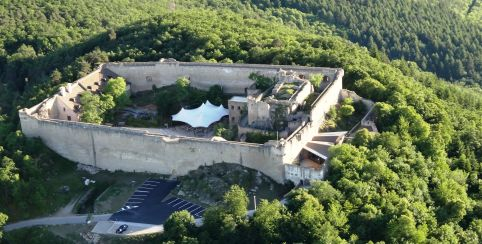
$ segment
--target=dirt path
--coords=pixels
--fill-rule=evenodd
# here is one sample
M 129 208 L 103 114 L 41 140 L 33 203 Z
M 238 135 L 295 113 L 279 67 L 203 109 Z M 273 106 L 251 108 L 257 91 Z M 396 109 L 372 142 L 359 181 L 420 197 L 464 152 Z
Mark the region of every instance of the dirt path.
M 52 215 L 55 217 L 68 216 L 74 214 L 72 213 L 73 209 L 78 201 L 83 197 L 81 196 L 79 196 L 73 199 L 66 205 L 60 209 L 54 214 Z

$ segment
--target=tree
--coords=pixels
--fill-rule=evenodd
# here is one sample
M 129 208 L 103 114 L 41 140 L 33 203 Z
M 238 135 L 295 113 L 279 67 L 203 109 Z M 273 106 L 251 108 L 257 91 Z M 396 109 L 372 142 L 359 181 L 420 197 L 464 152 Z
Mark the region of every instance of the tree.
M 164 234 L 168 239 L 176 242 L 180 242 L 184 239 L 190 237 L 193 230 L 195 226 L 195 222 L 194 217 L 186 210 L 178 211 L 171 214 L 164 224 Z
M 401 215 L 400 217 L 391 220 L 388 225 L 387 238 L 390 242 L 395 243 L 423 243 L 426 239 L 426 228 L 421 227 L 417 227 L 413 218 L 409 216 L 405 215 Z
M 444 179 L 434 191 L 434 199 L 438 204 L 440 206 L 437 212 L 439 221 L 443 223 L 451 222 L 456 223 L 460 221 L 472 207 L 472 203 L 470 197 L 469 199 L 463 185 L 461 185 L 452 179 Z
M 2 229 L 3 231 L 3 226 L 4 226 L 8 219 L 8 216 L 3 213 L 0 212 L 0 240 L 2 240 L 3 233 Z
M 373 135 L 365 128 L 362 129 L 357 131 L 351 142 L 353 144 L 357 146 L 368 146 L 371 141 L 372 141 L 373 137 Z
M 52 81 L 52 82 L 56 83 L 60 83 L 61 79 L 62 79 L 62 75 L 60 71 L 57 69 L 56 69 L 51 73 L 50 77 Z
M 315 90 L 319 90 L 321 84 L 323 80 L 323 74 L 319 73 L 315 74 L 311 74 L 309 78 L 310 83 L 312 84 Z
M 15 182 L 19 180 L 19 177 L 18 170 L 15 165 L 15 162 L 11 159 L 6 156 L 5 155 L 2 159 L 0 167 L 0 183 L 5 184 L 10 184 Z
M 308 191 L 313 196 L 318 199 L 318 200 L 323 206 L 328 207 L 329 204 L 333 202 L 339 202 L 343 200 L 343 195 L 340 191 L 335 188 L 327 181 L 317 181 L 319 180 L 311 182 L 311 186 Z
M 189 79 L 185 77 L 181 77 L 176 80 L 176 86 L 179 88 L 183 89 L 187 89 L 190 85 L 190 83 L 191 83 Z
M 116 77 L 118 78 L 109 79 L 107 84 L 103 90 L 104 93 L 112 96 L 115 103 L 115 107 L 117 108 L 121 108 L 129 104 L 130 104 L 130 99 L 127 93 L 126 88 L 126 83 L 125 79 L 121 77 Z
M 5 155 L 2 159 L 0 166 L 0 185 L 2 189 L 3 187 L 4 196 L 3 198 L 5 202 L 9 197 L 9 192 L 11 192 L 11 187 L 15 182 L 19 181 L 20 177 L 14 161 L 6 156 Z
M 232 215 L 236 221 L 236 222 L 240 222 L 246 219 L 247 209 L 249 201 L 245 191 L 241 187 L 237 185 L 233 185 L 228 192 L 226 192 L 223 198 L 223 204 L 227 214 Z
M 223 99 L 224 95 L 222 87 L 219 85 L 213 85 L 215 86 L 211 86 L 208 91 L 207 96 L 208 101 L 209 101 L 214 105 L 220 105 L 223 103 Z
M 341 106 L 339 111 L 341 116 L 345 118 L 351 116 L 354 112 L 355 110 L 353 106 L 351 105 L 343 105 Z
M 360 96 L 373 99 L 377 101 L 382 101 L 385 99 L 386 95 L 386 87 L 379 81 L 375 79 L 371 78 L 363 78 L 365 79 L 357 80 L 354 85 L 356 89 Z
M 265 243 L 280 243 L 284 240 L 282 238 L 284 234 L 281 227 L 286 224 L 290 220 L 290 216 L 285 207 L 277 200 L 275 200 L 271 203 L 263 199 L 260 203 L 258 208 L 253 217 L 253 227 L 258 233 L 257 238 Z
M 81 121 L 91 123 L 99 124 L 103 122 L 105 112 L 115 107 L 114 99 L 111 95 L 107 94 L 99 96 L 92 93 L 88 91 L 86 91 L 81 94 L 81 106 L 82 112 L 81 117 Z

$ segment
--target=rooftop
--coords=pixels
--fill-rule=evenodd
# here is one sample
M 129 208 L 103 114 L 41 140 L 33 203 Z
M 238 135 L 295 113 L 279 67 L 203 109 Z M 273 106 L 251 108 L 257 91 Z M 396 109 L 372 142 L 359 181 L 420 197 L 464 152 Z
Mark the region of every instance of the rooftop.
M 234 96 L 230 99 L 229 100 L 229 101 L 238 102 L 247 103 L 247 97 L 238 96 Z

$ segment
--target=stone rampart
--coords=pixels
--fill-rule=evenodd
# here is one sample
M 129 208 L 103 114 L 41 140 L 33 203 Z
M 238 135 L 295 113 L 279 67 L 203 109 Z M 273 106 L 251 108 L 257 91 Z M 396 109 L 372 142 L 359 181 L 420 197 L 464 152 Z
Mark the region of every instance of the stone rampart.
M 23 133 L 30 137 L 40 137 L 47 146 L 69 160 L 109 170 L 117 170 L 143 172 L 152 172 L 164 174 L 184 175 L 202 165 L 209 165 L 223 162 L 239 164 L 262 172 L 279 182 L 283 182 L 282 148 L 267 144 L 257 144 L 227 141 L 212 141 L 203 138 L 175 137 L 149 133 L 135 129 L 114 127 L 77 122 L 47 119 L 41 120 L 27 114 L 27 110 L 21 110 L 19 114 Z
M 131 88 L 133 92 L 153 89 L 152 86 L 160 87 L 173 84 L 178 78 L 183 76 L 188 77 L 191 81 L 191 85 L 200 89 L 207 89 L 211 86 L 216 85 L 220 85 L 224 88 L 224 92 L 234 94 L 245 94 L 245 89 L 255 82 L 248 77 L 253 72 L 269 77 L 274 77 L 280 69 L 291 70 L 301 72 L 304 74 L 318 73 L 322 73 L 333 79 L 335 69 L 316 67 L 309 67 L 281 65 L 235 64 L 206 63 L 184 62 L 137 62 L 135 63 L 110 63 L 104 64 L 104 68 L 120 76 L 124 77 L 128 81 L 132 83 Z
M 342 88 L 342 79 L 344 71 L 340 68 L 335 75 L 335 80 L 329 85 L 325 89 L 313 103 L 311 112 L 310 113 L 310 120 L 293 132 L 287 139 L 282 142 L 285 154 L 284 157 L 284 162 L 296 162 L 299 154 L 306 143 L 312 140 L 313 136 L 317 134 L 321 125 L 325 120 L 325 116 L 331 107 L 337 104 L 340 98 L 340 92 Z

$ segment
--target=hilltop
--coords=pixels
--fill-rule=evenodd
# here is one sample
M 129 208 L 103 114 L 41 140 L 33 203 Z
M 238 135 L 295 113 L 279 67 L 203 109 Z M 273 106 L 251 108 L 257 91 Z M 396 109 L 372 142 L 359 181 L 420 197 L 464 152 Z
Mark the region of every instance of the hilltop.
M 120 1 L 109 11 L 86 1 L 68 2 L 62 5 L 40 1 L 30 6 L 22 1 L 0 11 L 4 15 L 24 17 L 9 19 L 9 25 L 1 30 L 0 61 L 3 84 L 0 88 L 0 139 L 2 162 L 0 184 L 5 197 L 0 198 L 0 210 L 8 215 L 35 209 L 34 216 L 53 212 L 49 207 L 58 197 L 56 190 L 41 183 L 44 178 L 58 179 L 58 172 L 51 172 L 52 165 L 64 165 L 65 160 L 46 149 L 39 141 L 26 139 L 19 130 L 17 108 L 30 106 L 57 92 L 60 85 L 74 80 L 90 72 L 102 61 L 156 61 L 166 56 L 182 61 L 279 64 L 332 67 L 342 67 L 345 71 L 344 86 L 376 102 L 377 124 L 381 133 L 375 135 L 362 131 L 351 143 L 336 147 L 330 153 L 332 166 L 328 180 L 317 184 L 310 190 L 295 190 L 288 198 L 289 204 L 285 207 L 276 202 L 266 202 L 259 206 L 260 214 L 250 221 L 239 219 L 245 209 L 243 195 L 238 189 L 227 195 L 226 203 L 207 212 L 209 224 L 200 229 L 188 228 L 178 236 L 172 235 L 157 237 L 166 240 L 197 240 L 201 242 L 242 242 L 258 240 L 266 242 L 309 242 L 322 239 L 327 242 L 370 241 L 405 242 L 457 242 L 476 243 L 481 240 L 482 196 L 480 179 L 482 155 L 482 97 L 480 88 L 471 88 L 449 83 L 423 70 L 415 63 L 402 60 L 389 61 L 375 52 L 334 34 L 334 23 L 321 23 L 308 14 L 275 6 L 264 11 L 241 4 L 209 3 L 218 10 L 195 8 L 198 3 L 182 2 L 173 7 L 170 2 L 146 1 Z M 480 46 L 475 43 L 480 27 L 464 26 L 460 48 L 469 38 L 475 47 L 471 53 L 474 62 L 480 55 Z M 444 52 L 457 52 L 446 39 L 436 35 Z M 475 65 L 472 79 L 482 70 Z M 141 5 L 145 11 L 128 11 Z M 389 36 L 381 34 L 380 41 L 390 40 Z M 451 62 L 446 71 L 456 72 Z M 426 23 L 438 23 L 435 19 Z M 462 62 L 464 69 L 470 66 Z M 433 11 L 446 11 L 442 8 Z

